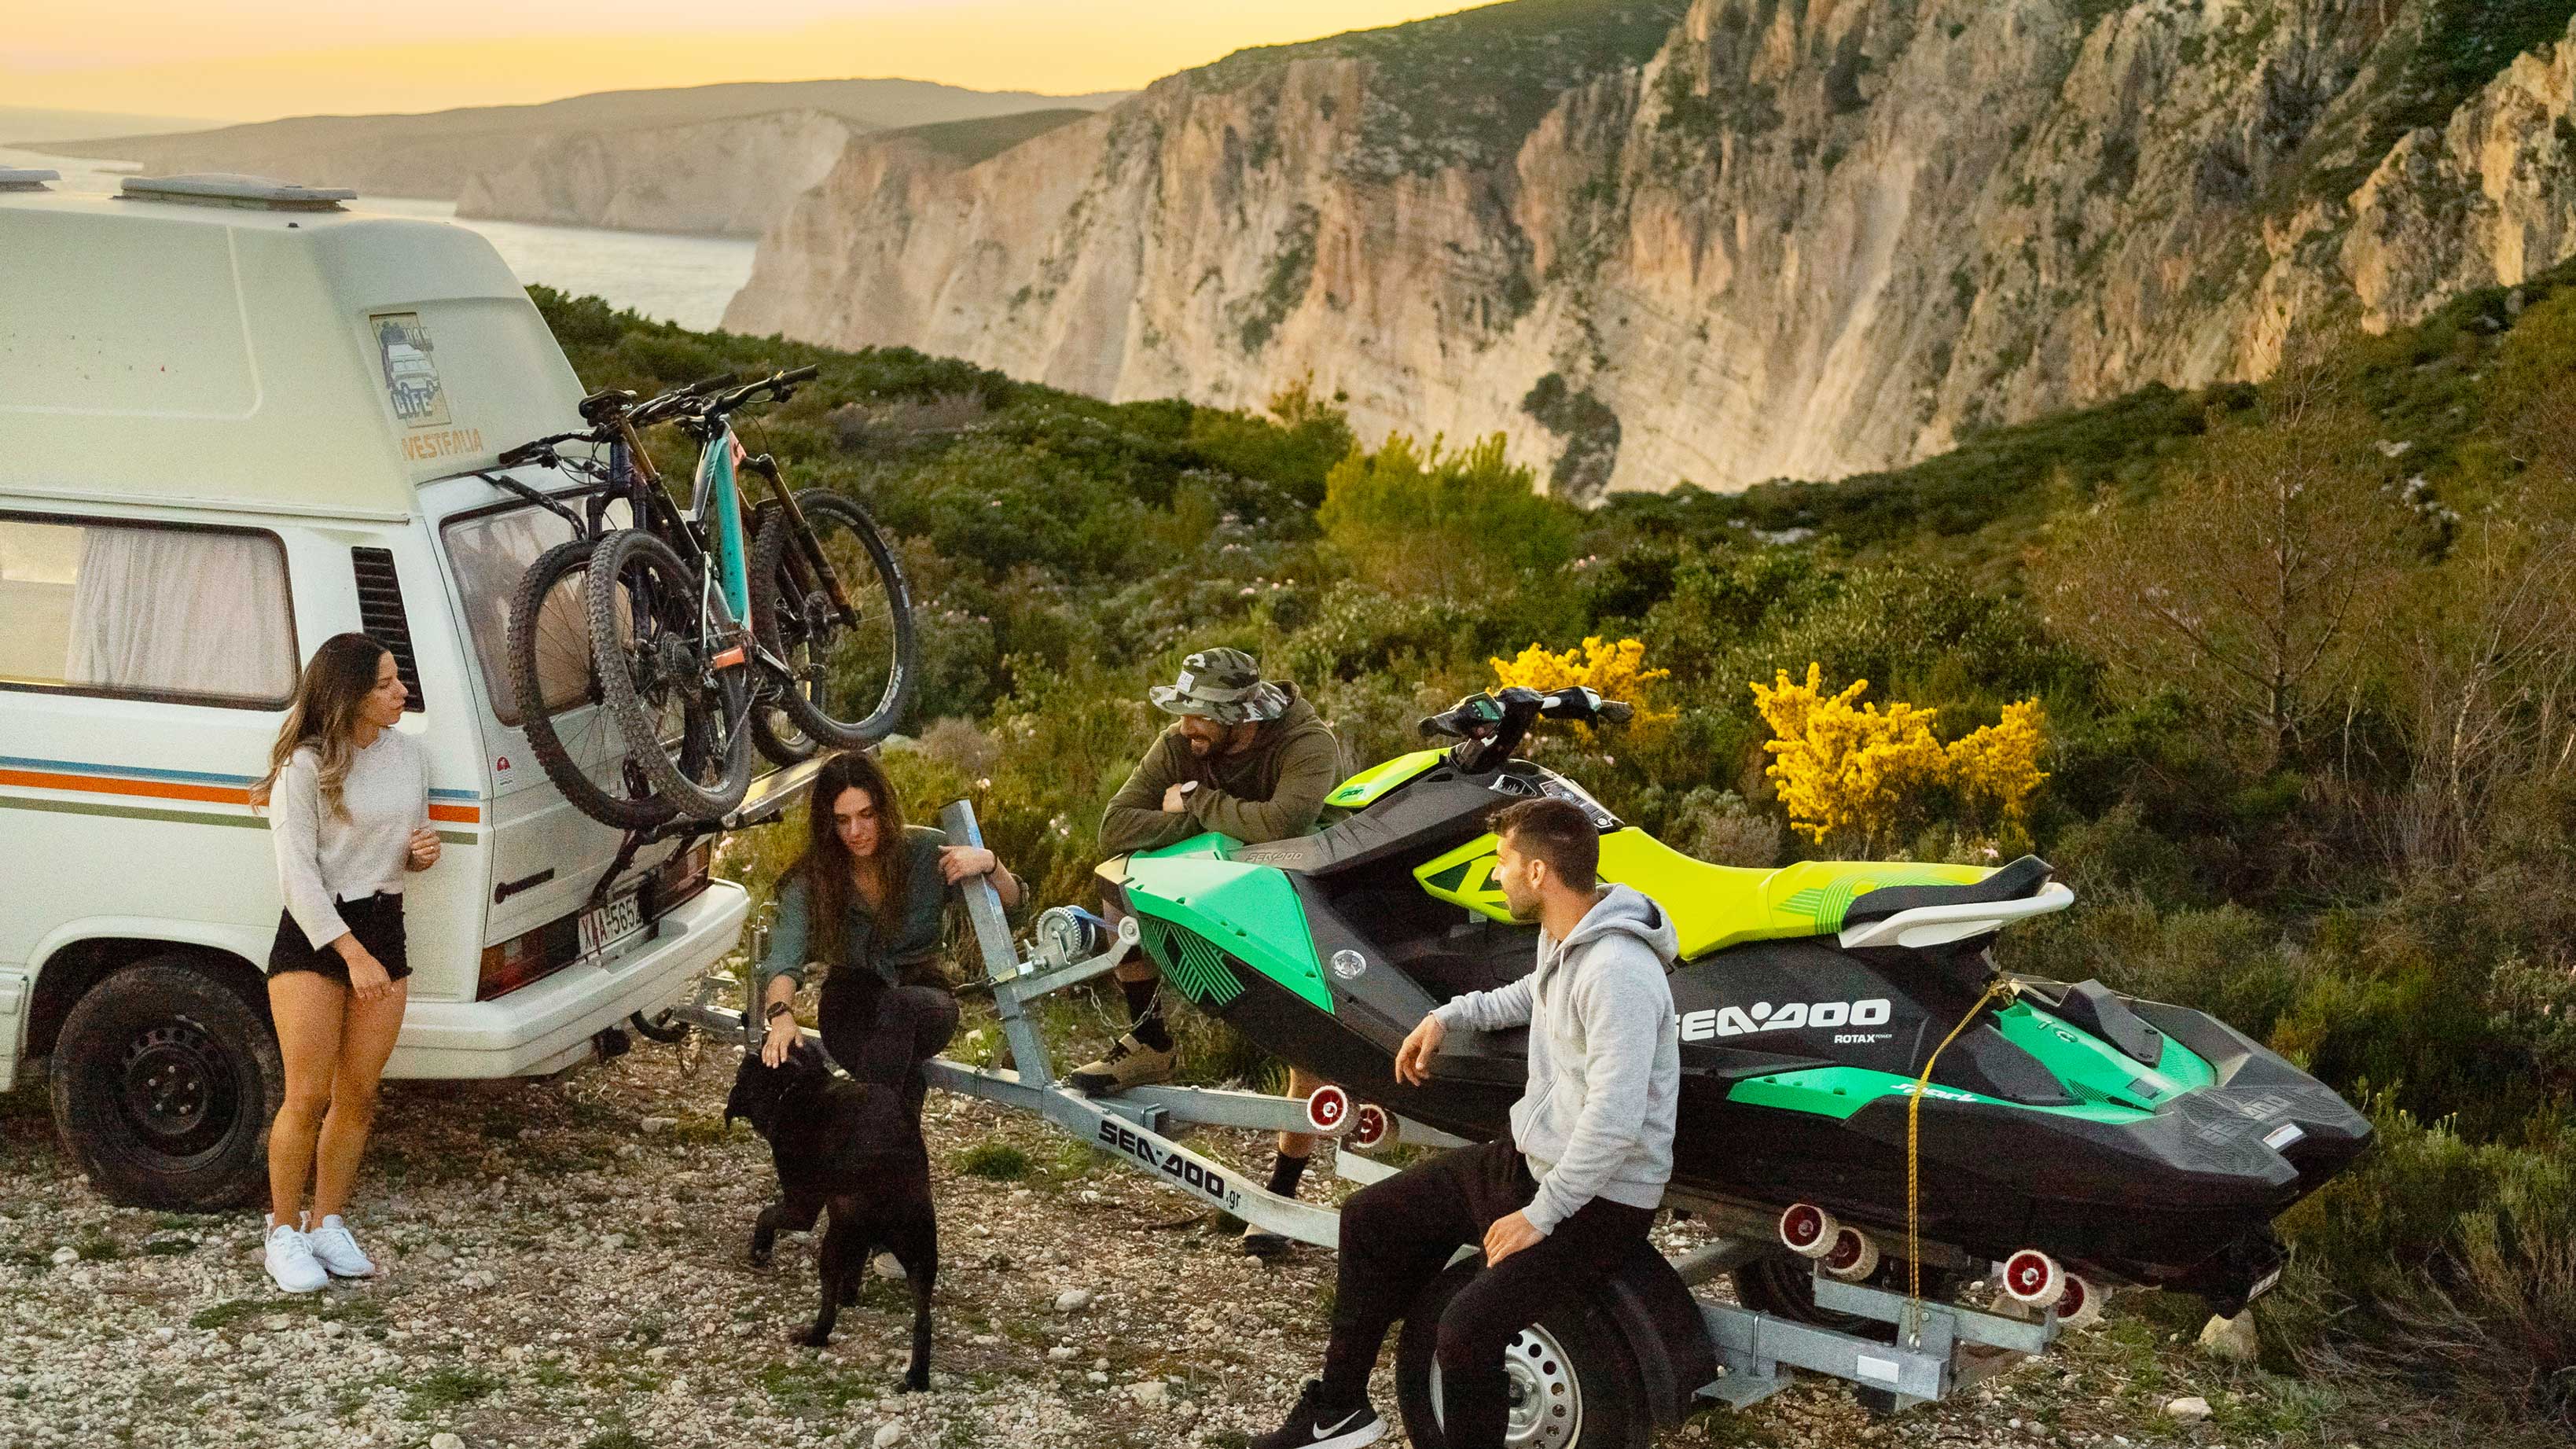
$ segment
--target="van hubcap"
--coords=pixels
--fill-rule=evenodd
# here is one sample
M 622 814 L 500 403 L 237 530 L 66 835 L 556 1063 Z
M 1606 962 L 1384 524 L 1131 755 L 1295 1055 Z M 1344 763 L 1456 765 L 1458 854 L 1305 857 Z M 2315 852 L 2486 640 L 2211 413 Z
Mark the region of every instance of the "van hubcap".
M 234 1075 L 220 1047 L 194 1022 L 179 1018 L 147 1028 L 130 1041 L 121 1066 L 119 1103 L 128 1122 L 153 1150 L 182 1155 L 201 1150 L 231 1127 L 236 1111 Z

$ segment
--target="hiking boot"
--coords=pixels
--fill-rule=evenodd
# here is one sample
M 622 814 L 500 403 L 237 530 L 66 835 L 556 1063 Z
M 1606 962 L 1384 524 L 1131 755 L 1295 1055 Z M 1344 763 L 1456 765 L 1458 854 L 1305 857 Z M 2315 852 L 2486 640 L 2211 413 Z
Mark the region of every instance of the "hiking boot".
M 1290 1250 L 1290 1241 L 1286 1236 L 1247 1224 L 1240 1237 L 1240 1251 L 1243 1255 L 1267 1261 L 1284 1257 Z
M 1286 1424 L 1272 1434 L 1251 1440 L 1248 1449 L 1358 1449 L 1384 1435 L 1386 1424 L 1363 1397 L 1354 1404 L 1326 1405 L 1321 1380 L 1308 1379 Z
M 1080 1067 L 1068 1078 L 1070 1086 L 1088 1095 L 1119 1091 L 1135 1086 L 1168 1083 L 1175 1075 L 1176 1053 L 1172 1048 L 1156 1049 L 1147 1046 L 1130 1033 L 1122 1036 L 1103 1057 Z

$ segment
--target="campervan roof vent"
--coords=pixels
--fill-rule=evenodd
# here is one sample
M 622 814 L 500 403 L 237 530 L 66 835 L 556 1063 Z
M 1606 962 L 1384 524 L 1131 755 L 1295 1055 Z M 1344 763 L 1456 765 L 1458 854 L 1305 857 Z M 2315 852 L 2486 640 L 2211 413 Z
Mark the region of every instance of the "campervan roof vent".
M 59 171 L 51 169 L 22 169 L 0 168 L 0 192 L 39 191 L 50 189 L 44 184 L 61 179 Z
M 356 198 L 356 191 L 343 188 L 314 188 L 258 177 L 225 173 L 125 179 L 121 189 L 123 199 L 155 201 L 273 211 L 313 212 L 342 210 L 338 203 Z

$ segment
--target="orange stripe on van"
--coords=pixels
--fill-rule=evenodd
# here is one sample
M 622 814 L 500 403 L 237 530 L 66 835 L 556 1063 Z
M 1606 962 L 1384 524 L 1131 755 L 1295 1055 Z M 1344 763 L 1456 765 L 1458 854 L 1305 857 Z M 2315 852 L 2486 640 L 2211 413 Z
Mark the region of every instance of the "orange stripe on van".
M 78 792 L 243 805 L 248 803 L 247 788 L 0 769 L 0 785 Z
M 233 805 L 248 805 L 248 788 L 0 768 L 0 786 Z M 432 802 L 427 809 L 430 820 L 451 823 L 481 823 L 480 806 Z

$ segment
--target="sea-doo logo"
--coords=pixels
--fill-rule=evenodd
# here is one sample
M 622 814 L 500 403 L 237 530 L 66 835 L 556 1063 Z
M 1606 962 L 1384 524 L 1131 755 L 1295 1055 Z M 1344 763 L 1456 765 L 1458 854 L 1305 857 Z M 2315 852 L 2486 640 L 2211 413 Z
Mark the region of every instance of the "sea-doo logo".
M 1239 1205 L 1239 1195 L 1232 1193 L 1227 1179 L 1221 1174 L 1204 1169 L 1177 1152 L 1165 1153 L 1134 1131 L 1116 1121 L 1104 1120 L 1096 1127 L 1096 1140 L 1103 1147 L 1125 1153 L 1144 1165 L 1149 1171 L 1221 1204 L 1231 1207 Z
M 1883 997 L 1855 1001 L 1795 1002 L 1776 1007 L 1767 1002 L 1757 1002 L 1747 1009 L 1730 1006 L 1687 1013 L 1680 1018 L 1682 1040 L 1689 1041 L 1799 1028 L 1830 1029 L 1884 1025 L 1892 1018 L 1892 1003 Z

